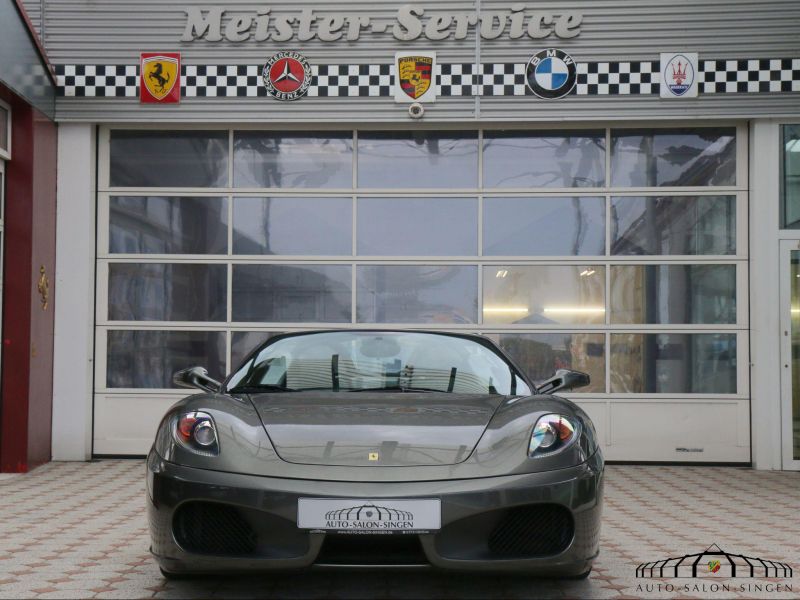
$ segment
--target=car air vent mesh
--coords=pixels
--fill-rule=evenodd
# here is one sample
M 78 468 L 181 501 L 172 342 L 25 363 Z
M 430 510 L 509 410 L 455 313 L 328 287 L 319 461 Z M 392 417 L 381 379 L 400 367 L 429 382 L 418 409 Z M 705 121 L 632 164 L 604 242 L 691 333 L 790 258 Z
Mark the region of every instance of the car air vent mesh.
M 569 546 L 574 534 L 574 524 L 570 512 L 564 507 L 554 504 L 541 504 L 517 507 L 509 510 L 500 520 L 491 532 L 488 541 L 488 546 L 493 558 L 503 559 L 528 558 L 551 556 L 561 553 Z
M 179 507 L 174 516 L 173 524 L 175 539 L 184 550 L 194 553 L 221 556 L 237 556 L 254 554 L 257 547 L 257 537 L 256 533 L 237 508 L 228 505 L 208 502 L 190 502 Z

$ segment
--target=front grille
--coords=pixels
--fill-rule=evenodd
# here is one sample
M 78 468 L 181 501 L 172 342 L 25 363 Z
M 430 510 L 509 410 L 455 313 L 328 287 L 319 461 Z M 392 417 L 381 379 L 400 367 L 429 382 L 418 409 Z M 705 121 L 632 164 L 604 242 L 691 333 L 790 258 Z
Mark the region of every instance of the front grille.
M 185 550 L 193 553 L 223 556 L 237 556 L 254 554 L 257 547 L 257 537 L 256 533 L 237 508 L 229 505 L 207 502 L 189 502 L 179 507 L 174 516 L 173 527 L 176 541 Z
M 427 565 L 428 561 L 422 549 L 418 536 L 409 534 L 371 535 L 341 534 L 326 534 L 322 548 L 316 560 L 316 564 L 339 565 Z
M 574 534 L 574 525 L 572 516 L 565 507 L 554 504 L 543 504 L 517 507 L 509 510 L 500 520 L 491 532 L 488 539 L 488 548 L 493 557 L 506 559 L 543 557 L 559 554 L 569 546 Z

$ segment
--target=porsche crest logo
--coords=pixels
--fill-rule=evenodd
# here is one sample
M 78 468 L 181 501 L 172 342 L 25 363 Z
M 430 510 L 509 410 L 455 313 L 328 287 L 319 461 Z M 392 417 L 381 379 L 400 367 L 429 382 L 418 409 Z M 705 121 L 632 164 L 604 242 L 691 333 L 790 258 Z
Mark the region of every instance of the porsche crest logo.
M 397 52 L 395 58 L 396 77 L 395 82 L 395 100 L 399 102 L 419 102 L 434 101 L 436 96 L 435 73 L 435 52 L 420 52 L 413 54 L 408 54 Z
M 180 101 L 180 53 L 142 53 L 140 69 L 141 76 L 140 97 L 142 102 L 163 102 L 168 103 Z
M 398 61 L 398 69 L 401 89 L 410 97 L 415 100 L 419 99 L 431 87 L 433 59 L 429 57 L 419 56 L 402 57 Z

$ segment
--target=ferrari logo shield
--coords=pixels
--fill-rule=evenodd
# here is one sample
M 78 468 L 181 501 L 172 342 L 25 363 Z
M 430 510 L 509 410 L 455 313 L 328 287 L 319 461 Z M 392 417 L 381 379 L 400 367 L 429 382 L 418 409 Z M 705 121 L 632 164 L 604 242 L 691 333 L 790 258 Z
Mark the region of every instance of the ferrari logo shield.
M 399 102 L 416 102 L 433 101 L 436 95 L 434 75 L 435 65 L 435 53 L 429 52 L 410 55 L 402 53 L 397 53 L 395 61 L 396 76 L 395 89 L 395 99 Z
M 370 461 L 378 461 L 379 459 L 379 453 L 377 452 L 370 452 L 368 455 L 369 462 Z
M 180 101 L 180 53 L 142 53 L 141 58 L 140 71 L 141 75 L 140 98 L 142 103 L 175 103 Z

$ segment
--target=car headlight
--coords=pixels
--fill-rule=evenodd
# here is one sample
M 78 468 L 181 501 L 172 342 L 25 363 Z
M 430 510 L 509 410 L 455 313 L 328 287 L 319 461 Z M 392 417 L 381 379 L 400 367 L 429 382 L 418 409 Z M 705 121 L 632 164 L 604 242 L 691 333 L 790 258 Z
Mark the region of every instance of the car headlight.
M 204 412 L 195 411 L 176 415 L 173 419 L 172 429 L 174 439 L 185 448 L 196 453 L 207 456 L 215 456 L 219 454 L 219 443 L 216 428 L 212 417 Z
M 579 435 L 578 426 L 562 415 L 554 414 L 545 414 L 538 419 L 533 429 L 529 445 L 528 455 L 533 458 L 551 455 L 558 452 L 573 443 Z

